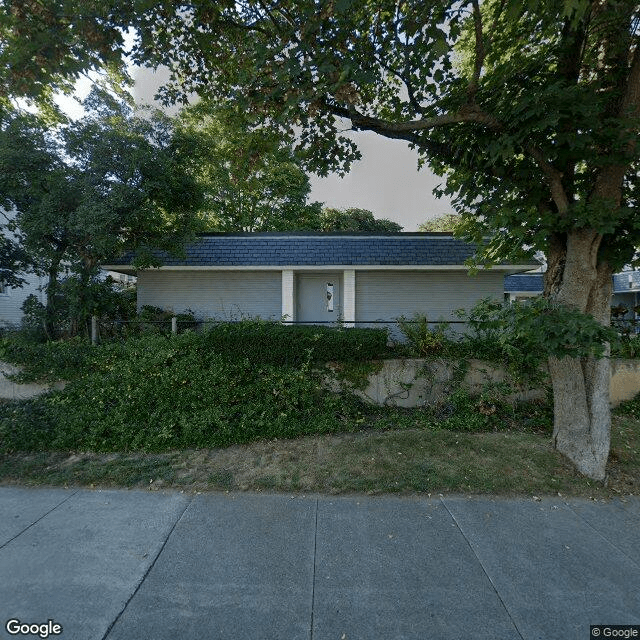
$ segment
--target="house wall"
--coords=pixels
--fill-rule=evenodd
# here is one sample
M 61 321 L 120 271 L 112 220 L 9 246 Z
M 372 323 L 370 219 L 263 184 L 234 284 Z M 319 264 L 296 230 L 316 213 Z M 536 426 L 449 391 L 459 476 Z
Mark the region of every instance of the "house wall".
M 12 326 L 19 325 L 23 315 L 21 307 L 26 298 L 32 294 L 36 295 L 39 301 L 45 303 L 45 293 L 38 288 L 45 283 L 43 279 L 33 274 L 27 274 L 24 278 L 28 281 L 22 288 L 11 289 L 7 288 L 4 293 L 0 293 L 0 326 Z
M 279 319 L 281 315 L 281 271 L 222 271 L 218 272 L 196 271 L 172 271 L 150 270 L 138 272 L 137 289 L 137 302 L 139 310 L 143 305 L 152 305 L 179 313 L 191 308 L 197 317 L 205 318 L 238 319 L 245 317 L 260 317 L 264 319 Z
M 423 313 L 431 320 L 455 320 L 454 311 L 460 308 L 468 309 L 481 299 L 489 296 L 498 300 L 503 300 L 503 273 L 496 271 L 480 272 L 474 276 L 469 276 L 465 270 L 455 271 L 356 271 L 356 321 L 377 320 L 393 320 L 402 315 L 410 317 L 417 313 Z

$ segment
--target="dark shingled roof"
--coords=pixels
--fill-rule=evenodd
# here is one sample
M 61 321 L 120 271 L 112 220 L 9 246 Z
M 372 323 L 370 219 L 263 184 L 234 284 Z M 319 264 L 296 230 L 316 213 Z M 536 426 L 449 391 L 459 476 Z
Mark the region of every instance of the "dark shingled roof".
M 517 274 L 504 276 L 504 288 L 505 292 L 543 292 L 543 273 L 535 273 L 533 274 Z
M 186 260 L 163 254 L 158 254 L 165 266 L 262 266 L 351 265 L 461 265 L 474 254 L 475 246 L 445 234 L 441 235 L 430 233 L 401 233 L 384 235 L 343 233 L 314 234 L 310 233 L 257 233 L 253 234 L 211 234 L 200 236 L 197 240 L 186 247 Z M 128 255 L 111 264 L 125 265 L 131 262 L 132 256 Z

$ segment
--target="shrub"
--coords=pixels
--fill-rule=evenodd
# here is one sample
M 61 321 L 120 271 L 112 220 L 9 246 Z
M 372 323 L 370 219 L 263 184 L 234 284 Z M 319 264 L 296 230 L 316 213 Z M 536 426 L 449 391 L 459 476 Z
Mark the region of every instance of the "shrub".
M 433 329 L 426 315 L 417 313 L 410 320 L 401 315 L 397 320 L 398 326 L 405 337 L 409 348 L 413 354 L 420 357 L 452 355 L 452 352 L 455 348 L 455 341 L 451 338 L 447 325 L 443 323 L 436 323 Z
M 47 340 L 47 336 L 44 327 L 45 316 L 46 314 L 45 306 L 40 302 L 35 294 L 29 294 L 20 307 L 23 313 L 20 326 L 22 335 L 27 339 L 34 342 L 43 342 Z
M 640 357 L 640 335 L 637 334 L 633 335 L 629 333 L 620 335 L 611 342 L 611 357 L 626 358 L 632 359 Z
M 25 382 L 45 380 L 73 379 L 91 367 L 91 363 L 98 354 L 88 341 L 81 337 L 49 342 L 35 342 L 22 333 L 18 333 L 2 341 L 2 358 L 9 362 L 24 367 L 24 373 L 14 377 L 19 381 Z
M 535 298 L 528 301 L 504 305 L 488 299 L 481 302 L 468 313 L 470 332 L 463 340 L 478 353 L 475 357 L 504 363 L 516 378 L 538 377 L 541 365 L 551 356 L 561 358 L 567 356 L 579 358 L 591 356 L 602 357 L 605 352 L 605 343 L 615 338 L 615 332 L 599 323 L 591 316 L 565 306 L 553 303 L 544 298 Z
M 204 334 L 206 342 L 215 353 L 241 358 L 245 358 L 254 363 L 263 364 L 299 366 L 305 362 L 351 362 L 378 359 L 390 355 L 391 351 L 387 345 L 387 329 L 382 329 L 329 327 L 298 325 L 284 325 L 267 321 L 248 320 L 235 323 L 219 323 L 208 328 Z
M 289 438 L 301 435 L 353 429 L 359 404 L 355 399 L 326 392 L 321 383 L 321 373 L 312 369 L 309 360 L 297 366 L 257 362 L 245 357 L 212 351 L 202 335 L 188 333 L 169 339 L 154 334 L 129 341 L 115 358 L 112 345 L 93 361 L 87 372 L 71 381 L 64 390 L 19 406 L 0 406 L 0 440 L 5 450 L 29 448 L 73 450 L 118 451 L 140 450 L 157 451 L 175 448 L 214 447 L 260 439 Z

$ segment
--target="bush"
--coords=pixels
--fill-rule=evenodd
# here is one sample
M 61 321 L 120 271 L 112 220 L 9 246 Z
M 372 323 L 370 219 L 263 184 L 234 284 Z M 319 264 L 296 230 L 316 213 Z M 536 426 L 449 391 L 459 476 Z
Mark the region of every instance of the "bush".
M 79 337 L 63 340 L 47 342 L 35 342 L 22 333 L 18 333 L 3 339 L 1 343 L 1 356 L 3 360 L 24 367 L 24 373 L 14 377 L 18 381 L 25 382 L 67 379 L 72 379 L 91 368 L 93 360 L 98 355 L 94 347 L 86 339 Z
M 35 294 L 29 294 L 20 307 L 23 313 L 20 326 L 20 331 L 25 338 L 33 342 L 43 342 L 47 340 L 47 337 L 44 325 L 46 313 L 45 306 L 40 302 Z
M 59 450 L 129 451 L 133 450 L 158 451 L 176 448 L 214 447 L 260 439 L 289 438 L 302 435 L 353 429 L 359 404 L 355 399 L 326 392 L 321 383 L 321 372 L 312 370 L 309 360 L 296 366 L 257 362 L 246 357 L 211 351 L 206 336 L 189 333 L 169 339 L 156 335 L 145 336 L 122 345 L 120 353 L 114 354 L 114 345 L 96 349 L 102 355 L 91 360 L 88 371 L 72 380 L 65 389 L 28 403 L 0 405 L 0 441 L 5 451 L 33 448 Z M 79 349 L 78 360 L 85 356 Z
M 611 357 L 632 359 L 640 357 L 640 335 L 636 334 L 634 335 L 627 333 L 619 336 L 611 342 Z
M 317 326 L 289 325 L 257 320 L 250 320 L 234 323 L 220 323 L 208 328 L 204 334 L 207 344 L 217 353 L 231 357 L 246 358 L 250 361 L 259 364 L 285 365 L 298 366 L 305 362 L 348 362 L 372 360 L 390 356 L 392 352 L 387 345 L 387 329 L 351 328 L 337 328 Z
M 590 357 L 602 357 L 605 352 L 605 344 L 615 338 L 615 332 L 599 323 L 591 316 L 575 309 L 551 302 L 544 298 L 535 298 L 528 301 L 504 305 L 490 300 L 482 300 L 468 315 L 471 334 L 465 339 L 469 347 L 474 347 L 480 358 L 503 363 L 516 378 L 522 379 L 539 377 L 540 368 L 551 356 L 561 358 L 566 356 L 579 358 Z
M 437 322 L 433 328 L 429 327 L 434 323 L 430 323 L 426 315 L 417 313 L 410 320 L 404 316 L 400 316 L 397 320 L 399 328 L 406 338 L 406 343 L 413 354 L 419 357 L 438 356 L 450 356 L 455 349 L 455 341 L 451 338 L 449 330 L 446 324 Z

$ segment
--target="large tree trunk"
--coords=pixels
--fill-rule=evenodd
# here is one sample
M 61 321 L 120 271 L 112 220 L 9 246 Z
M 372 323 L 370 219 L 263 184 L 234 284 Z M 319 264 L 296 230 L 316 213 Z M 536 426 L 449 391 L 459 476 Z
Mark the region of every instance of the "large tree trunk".
M 549 358 L 549 366 L 554 396 L 554 423 L 553 440 L 555 448 L 571 460 L 582 474 L 597 480 L 604 479 L 610 444 L 610 430 L 611 422 L 609 402 L 610 369 L 608 357 L 598 359 L 591 357 L 582 359 L 566 357 L 561 359 Z M 606 263 L 597 264 L 597 254 L 602 236 L 591 230 L 571 231 L 565 238 L 555 238 L 550 249 L 548 269 L 545 279 L 545 294 L 554 300 L 593 315 L 600 323 L 608 325 L 610 321 L 610 299 L 612 291 L 612 272 Z

